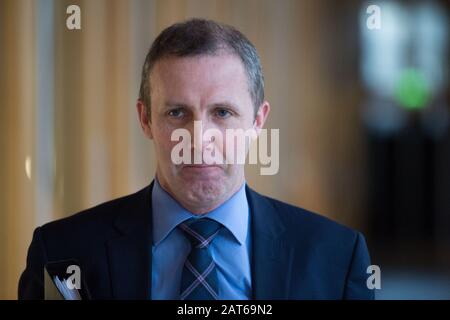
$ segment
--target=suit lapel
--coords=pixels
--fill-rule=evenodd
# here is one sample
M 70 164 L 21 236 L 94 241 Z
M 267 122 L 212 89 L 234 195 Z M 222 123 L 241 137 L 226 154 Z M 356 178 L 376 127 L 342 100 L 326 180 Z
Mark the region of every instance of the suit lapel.
M 289 287 L 294 253 L 294 249 L 285 238 L 284 232 L 285 227 L 281 219 L 270 201 L 246 186 L 247 196 L 251 212 L 252 252 L 252 281 L 253 299 L 261 300 L 270 299 L 289 299 Z
M 119 236 L 108 241 L 106 245 L 107 249 L 111 281 L 112 295 L 113 299 L 151 299 L 151 271 L 152 216 L 151 193 L 153 183 L 137 194 L 137 207 L 123 208 L 115 218 L 115 225 L 119 232 Z M 261 300 L 270 299 L 289 299 L 289 287 L 294 253 L 294 249 L 284 237 L 285 227 L 271 202 L 246 186 L 247 197 L 251 213 L 252 253 L 252 281 L 253 299 Z
M 119 236 L 108 241 L 107 248 L 111 281 L 112 295 L 114 299 L 149 299 L 151 294 L 151 267 L 152 215 L 151 196 L 152 184 L 137 194 L 137 205 L 129 208 L 123 208 L 116 217 L 115 222 L 115 226 L 119 232 Z

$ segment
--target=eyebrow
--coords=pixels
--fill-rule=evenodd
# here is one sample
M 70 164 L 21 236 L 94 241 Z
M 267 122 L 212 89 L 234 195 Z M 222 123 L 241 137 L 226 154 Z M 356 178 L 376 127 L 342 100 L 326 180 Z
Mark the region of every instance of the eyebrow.
M 220 101 L 222 102 L 218 102 L 211 105 L 211 107 L 229 107 L 237 111 L 239 108 L 233 103 L 229 101 Z
M 182 103 L 168 101 L 163 105 L 167 108 L 177 107 L 181 108 L 179 107 L 186 108 L 190 108 L 190 106 Z
M 221 107 L 227 107 L 231 108 L 235 110 L 239 110 L 237 106 L 233 103 L 229 101 L 221 101 L 209 105 L 207 106 L 208 108 Z M 192 109 L 192 106 L 189 105 L 184 103 L 181 103 L 173 101 L 168 101 L 164 104 L 165 108 L 171 108 L 175 107 L 179 108 Z

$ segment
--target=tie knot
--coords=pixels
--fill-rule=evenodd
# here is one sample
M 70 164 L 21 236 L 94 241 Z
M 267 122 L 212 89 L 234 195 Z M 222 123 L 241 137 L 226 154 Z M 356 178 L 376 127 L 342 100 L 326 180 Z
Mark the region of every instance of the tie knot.
M 222 226 L 219 222 L 208 218 L 202 218 L 196 219 L 192 218 L 184 222 L 179 225 L 180 229 L 184 231 L 190 241 L 192 246 L 199 248 L 206 248 L 218 233 Z

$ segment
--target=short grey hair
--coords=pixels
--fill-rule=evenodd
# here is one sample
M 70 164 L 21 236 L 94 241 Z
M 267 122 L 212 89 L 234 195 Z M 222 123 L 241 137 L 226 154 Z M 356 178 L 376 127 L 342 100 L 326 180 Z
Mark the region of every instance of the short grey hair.
M 264 79 L 260 60 L 255 47 L 242 33 L 229 25 L 221 24 L 211 20 L 201 19 L 197 18 L 174 24 L 163 30 L 154 41 L 146 57 L 142 71 L 139 98 L 145 106 L 149 119 L 150 119 L 151 96 L 150 79 L 150 74 L 153 67 L 157 61 L 165 57 L 172 56 L 183 57 L 201 55 L 212 55 L 224 50 L 237 55 L 241 60 L 247 74 L 249 90 L 255 110 L 255 114 L 264 100 Z

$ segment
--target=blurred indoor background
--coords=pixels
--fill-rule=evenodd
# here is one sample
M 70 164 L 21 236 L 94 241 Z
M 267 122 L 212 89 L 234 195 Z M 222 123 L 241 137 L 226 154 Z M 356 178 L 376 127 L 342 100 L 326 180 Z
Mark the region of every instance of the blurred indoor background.
M 143 61 L 152 41 L 161 30 L 175 22 L 192 17 L 206 17 L 238 27 L 255 45 L 261 56 L 266 82 L 266 96 L 272 107 L 267 128 L 280 128 L 280 170 L 276 176 L 260 176 L 259 167 L 248 166 L 247 183 L 258 191 L 316 212 L 362 231 L 366 236 L 373 263 L 381 267 L 381 289 L 376 292 L 378 299 L 450 299 L 450 226 L 449 33 L 450 5 L 448 1 L 390 1 L 210 0 L 181 1 L 119 0 L 0 0 L 0 299 L 16 299 L 18 279 L 25 265 L 26 253 L 35 227 L 113 198 L 131 193 L 147 185 L 153 178 L 155 167 L 152 145 L 141 132 L 135 109 Z M 81 7 L 81 30 L 68 30 L 66 9 L 71 3 Z M 381 28 L 368 28 L 369 5 L 380 7 Z

